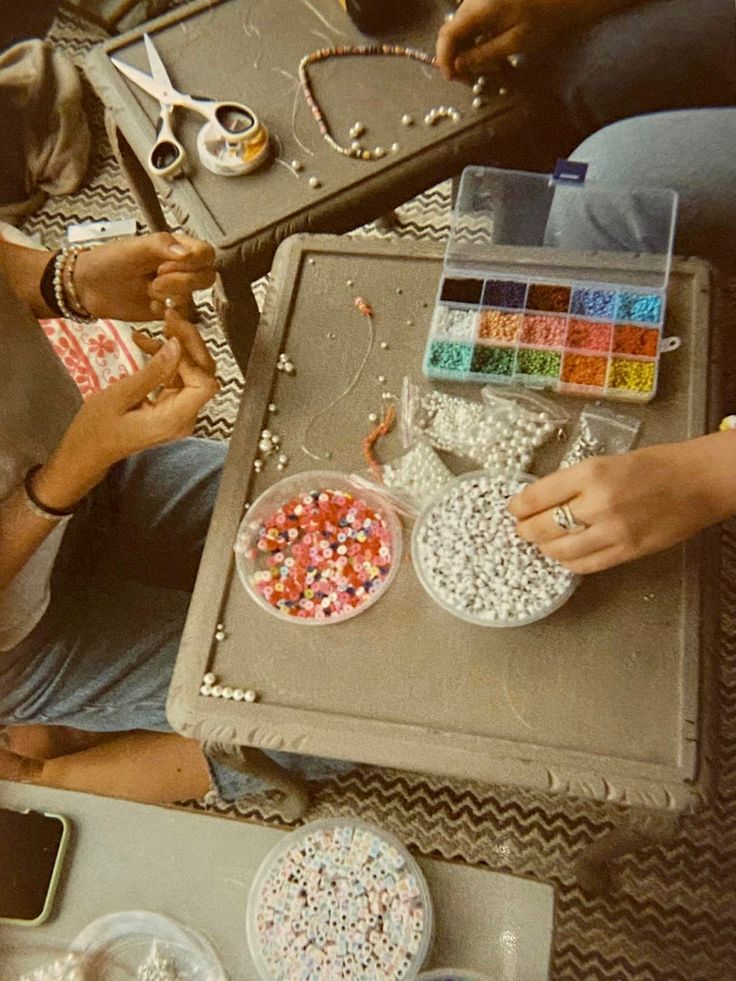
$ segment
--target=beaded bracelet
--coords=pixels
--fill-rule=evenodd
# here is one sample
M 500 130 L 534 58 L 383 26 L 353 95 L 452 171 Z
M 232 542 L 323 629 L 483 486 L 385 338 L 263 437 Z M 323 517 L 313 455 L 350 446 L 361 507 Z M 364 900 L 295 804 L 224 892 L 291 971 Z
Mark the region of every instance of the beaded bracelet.
M 58 303 L 55 293 L 54 283 L 55 267 L 55 261 L 60 252 L 56 251 L 51 255 L 44 269 L 40 283 L 40 293 L 47 307 L 58 317 L 63 317 L 64 315 L 62 310 Z
M 42 468 L 43 464 L 36 464 L 26 472 L 23 483 L 26 501 L 26 505 L 34 514 L 48 521 L 57 521 L 65 517 L 72 515 L 76 510 L 76 506 L 66 509 L 54 508 L 41 502 L 33 490 L 32 481 L 36 473 Z
M 93 322 L 96 318 L 89 313 L 80 302 L 74 284 L 73 276 L 77 258 L 82 252 L 89 251 L 89 246 L 74 245 L 63 249 L 54 257 L 53 287 L 57 305 L 65 318 L 84 323 Z

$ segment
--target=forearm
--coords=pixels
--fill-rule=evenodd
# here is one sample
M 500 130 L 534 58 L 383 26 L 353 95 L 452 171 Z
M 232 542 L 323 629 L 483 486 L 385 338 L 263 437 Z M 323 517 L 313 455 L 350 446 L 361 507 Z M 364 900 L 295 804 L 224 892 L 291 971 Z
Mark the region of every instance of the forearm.
M 37 514 L 29 505 L 25 489 L 22 485 L 0 503 L 0 590 L 6 588 L 58 523 Z M 69 509 L 75 506 L 104 475 L 104 471 L 96 472 L 90 468 L 69 460 L 61 448 L 33 477 L 32 486 L 34 494 L 45 506 L 57 509 Z
M 736 514 L 736 431 L 730 430 L 708 435 L 691 441 L 693 480 L 697 482 L 704 508 L 712 517 L 714 521 L 724 520 Z
M 57 314 L 47 306 L 40 292 L 40 285 L 43 272 L 53 253 L 47 250 L 38 250 L 17 245 L 0 239 L 0 270 L 16 294 L 27 303 L 36 317 L 43 318 L 53 317 Z

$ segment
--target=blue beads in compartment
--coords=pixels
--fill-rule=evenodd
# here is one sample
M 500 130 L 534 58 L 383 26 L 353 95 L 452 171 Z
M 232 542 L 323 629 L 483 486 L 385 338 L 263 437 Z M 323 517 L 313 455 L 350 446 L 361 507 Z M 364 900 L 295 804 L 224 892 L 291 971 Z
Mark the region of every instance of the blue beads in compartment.
M 615 291 L 592 288 L 578 288 L 573 291 L 570 309 L 571 314 L 579 317 L 612 320 L 615 314 L 616 296 Z
M 624 322 L 629 321 L 633 322 L 658 324 L 662 322 L 663 310 L 663 304 L 661 295 L 656 293 L 619 292 L 616 310 L 616 320 Z

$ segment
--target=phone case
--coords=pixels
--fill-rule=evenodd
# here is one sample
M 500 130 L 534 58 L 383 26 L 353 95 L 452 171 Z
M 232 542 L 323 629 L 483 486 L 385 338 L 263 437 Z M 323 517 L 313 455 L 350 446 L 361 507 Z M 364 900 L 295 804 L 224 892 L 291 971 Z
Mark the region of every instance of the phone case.
M 51 912 L 55 895 L 61 875 L 61 871 L 71 834 L 71 824 L 65 816 L 59 814 L 47 812 L 41 812 L 45 817 L 58 820 L 62 823 L 62 834 L 59 844 L 56 857 L 43 908 L 39 916 L 31 920 L 0 917 L 0 923 L 4 923 L 21 926 L 32 927 L 42 925 L 48 918 Z M 23 813 L 30 813 L 32 809 L 26 809 Z

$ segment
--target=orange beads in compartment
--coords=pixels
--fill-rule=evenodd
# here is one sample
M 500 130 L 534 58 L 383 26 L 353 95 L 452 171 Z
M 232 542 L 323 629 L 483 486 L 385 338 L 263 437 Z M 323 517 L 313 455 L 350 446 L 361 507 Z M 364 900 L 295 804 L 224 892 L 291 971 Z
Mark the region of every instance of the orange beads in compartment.
M 563 382 L 576 385 L 603 387 L 606 379 L 607 358 L 566 353 L 563 362 L 561 378 Z
M 490 309 L 481 310 L 478 337 L 482 339 L 498 341 L 514 342 L 518 337 L 522 327 L 523 319 L 521 314 L 511 313 Z
M 613 352 L 652 357 L 656 357 L 658 350 L 660 332 L 656 329 L 640 327 L 633 325 L 623 325 L 615 327 L 613 348 Z

